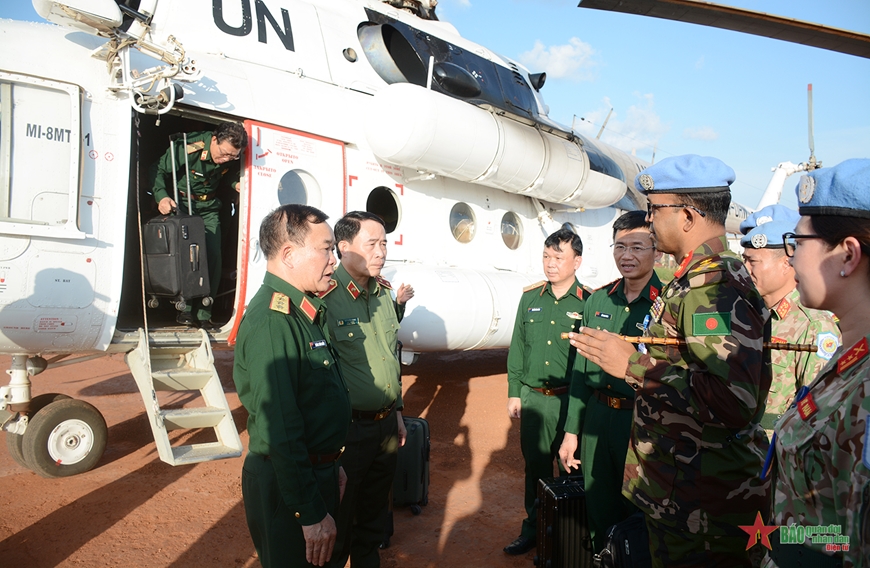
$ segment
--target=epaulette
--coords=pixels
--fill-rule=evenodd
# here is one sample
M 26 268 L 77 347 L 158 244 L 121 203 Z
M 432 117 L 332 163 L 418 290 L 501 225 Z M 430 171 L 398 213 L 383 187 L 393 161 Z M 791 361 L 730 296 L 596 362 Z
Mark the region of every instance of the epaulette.
M 576 294 L 579 299 L 584 299 L 584 291 L 586 295 L 591 295 L 595 291 L 586 285 L 582 285 L 576 288 Z
M 269 307 L 272 310 L 282 313 L 286 315 L 290 313 L 290 300 L 288 296 L 279 292 L 274 292 Z
M 617 279 L 596 289 L 596 292 L 603 289 L 607 289 L 607 294 L 609 295 L 613 294 L 616 290 L 619 284 L 622 279 L 618 277 Z
M 543 280 L 539 282 L 528 286 L 524 288 L 523 289 L 523 293 L 528 292 L 536 289 L 546 285 L 548 282 L 547 280 Z
M 198 141 L 191 143 L 187 144 L 186 149 L 188 154 L 192 154 L 205 148 L 205 141 Z
M 391 283 L 387 280 L 379 275 L 375 276 L 375 280 L 383 287 L 387 288 L 388 289 L 392 289 Z
M 318 298 L 323 298 L 331 292 L 338 287 L 337 281 L 334 279 L 330 279 L 329 286 L 325 291 L 319 292 L 315 294 Z
M 837 373 L 841 374 L 846 370 L 854 365 L 868 355 L 868 343 L 866 337 L 857 343 L 842 356 L 839 358 L 837 365 Z

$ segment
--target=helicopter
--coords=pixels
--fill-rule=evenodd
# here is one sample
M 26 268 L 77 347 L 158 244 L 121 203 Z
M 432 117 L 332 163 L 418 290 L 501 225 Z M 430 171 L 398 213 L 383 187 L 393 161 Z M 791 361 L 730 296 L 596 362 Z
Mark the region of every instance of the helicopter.
M 296 202 L 319 207 L 335 220 L 350 210 L 367 210 L 385 221 L 389 254 L 383 276 L 395 282 L 413 282 L 417 293 L 401 325 L 402 363 L 412 363 L 420 352 L 503 348 L 509 345 L 516 306 L 524 286 L 541 279 L 540 252 L 546 235 L 567 226 L 584 240 L 584 259 L 577 277 L 594 288 L 619 277 L 609 249 L 612 222 L 624 211 L 643 209 L 646 199 L 632 187 L 634 178 L 649 163 L 551 119 L 541 92 L 547 76 L 462 37 L 452 25 L 437 19 L 434 0 L 66 0 L 32 0 L 36 11 L 51 24 L 0 21 L 0 352 L 11 357 L 9 385 L 0 387 L 0 421 L 15 462 L 49 478 L 73 475 L 93 469 L 105 449 L 107 428 L 98 408 L 60 393 L 31 394 L 32 378 L 45 370 L 123 352 L 142 397 L 161 461 L 174 465 L 241 456 L 242 446 L 213 363 L 213 349 L 231 349 L 246 306 L 266 272 L 257 239 L 260 220 L 277 206 Z M 142 225 L 157 213 L 148 170 L 166 150 L 171 134 L 210 130 L 223 121 L 242 122 L 250 138 L 241 155 L 241 187 L 236 201 L 228 199 L 222 251 L 224 271 L 214 296 L 214 318 L 225 323 L 214 333 L 177 326 L 174 304 L 149 301 L 143 283 Z M 166 392 L 199 392 L 200 406 L 174 406 Z M 732 232 L 751 210 L 734 203 L 727 219 Z M 208 432 L 207 441 L 179 434 L 191 430 Z

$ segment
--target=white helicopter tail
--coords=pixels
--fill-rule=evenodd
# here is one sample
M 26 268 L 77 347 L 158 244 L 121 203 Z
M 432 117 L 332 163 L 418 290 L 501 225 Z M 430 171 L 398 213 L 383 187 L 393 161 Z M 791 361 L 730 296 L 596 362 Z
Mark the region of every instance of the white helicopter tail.
M 194 347 L 186 347 L 175 343 L 167 345 L 150 344 L 145 330 L 139 329 L 139 345 L 124 357 L 139 388 L 161 460 L 171 465 L 181 465 L 241 456 L 242 444 L 232 417 L 214 362 L 209 338 L 206 332 L 201 330 L 201 343 Z M 156 391 L 198 391 L 204 401 L 205 406 L 178 408 L 162 408 Z M 216 437 L 216 441 L 173 446 L 169 436 L 169 430 L 212 428 Z

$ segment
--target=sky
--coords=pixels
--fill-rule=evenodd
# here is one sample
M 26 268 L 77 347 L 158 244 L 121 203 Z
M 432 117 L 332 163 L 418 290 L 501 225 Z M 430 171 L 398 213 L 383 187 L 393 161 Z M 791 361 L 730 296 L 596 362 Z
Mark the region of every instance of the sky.
M 829 167 L 849 158 L 870 157 L 870 60 L 858 57 L 730 31 L 645 17 L 577 8 L 577 0 L 440 0 L 436 12 L 441 20 L 452 23 L 464 37 L 526 65 L 531 72 L 547 71 L 547 82 L 541 91 L 548 105 L 550 118 L 595 137 L 610 110 L 614 110 L 601 139 L 645 160 L 690 153 L 719 157 L 735 170 L 737 179 L 732 186 L 735 201 L 755 208 L 777 162 L 805 162 L 809 156 L 807 124 L 807 83 L 813 83 L 815 156 Z M 717 0 L 724 4 L 870 34 L 870 1 L 853 0 Z M 42 22 L 27 0 L 0 2 L 0 17 Z M 786 182 L 782 203 L 795 207 L 796 175 Z M 280 5 L 280 0 L 266 0 L 267 4 Z

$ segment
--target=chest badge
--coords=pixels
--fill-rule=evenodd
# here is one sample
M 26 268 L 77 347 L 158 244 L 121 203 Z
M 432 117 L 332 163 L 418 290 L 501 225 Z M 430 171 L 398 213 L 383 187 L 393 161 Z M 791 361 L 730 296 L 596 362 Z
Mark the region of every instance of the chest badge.
M 803 420 L 807 420 L 818 412 L 818 408 L 814 400 L 812 393 L 808 393 L 804 398 L 797 402 L 798 412 Z

